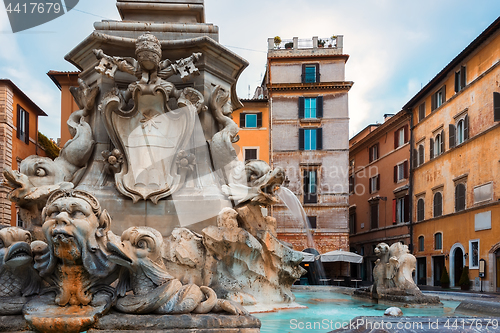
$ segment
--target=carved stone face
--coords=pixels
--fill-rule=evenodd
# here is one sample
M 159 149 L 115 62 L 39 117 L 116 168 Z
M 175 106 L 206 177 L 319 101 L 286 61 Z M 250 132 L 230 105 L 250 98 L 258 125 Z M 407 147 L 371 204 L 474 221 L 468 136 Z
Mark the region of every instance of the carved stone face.
M 381 257 L 382 257 L 389 252 L 389 246 L 385 243 L 380 243 L 375 247 L 374 251 L 375 255 L 380 258 Z
M 146 69 L 147 71 L 151 71 L 156 70 L 159 66 L 160 59 L 159 55 L 154 52 L 149 51 L 145 50 L 137 53 L 137 59 L 142 68 Z
M 45 223 L 43 224 L 42 229 L 48 241 L 54 245 L 54 252 L 55 256 L 66 261 L 74 262 L 81 258 L 82 254 L 82 250 L 88 239 L 94 237 L 99 225 L 98 218 L 94 215 L 91 205 L 81 198 L 64 197 L 55 201 L 47 207 Z
M 161 254 L 161 249 L 163 242 L 161 234 L 157 231 L 151 228 L 145 227 L 131 227 L 123 232 L 121 239 L 121 244 L 108 243 L 108 249 L 111 253 L 109 260 L 134 271 L 141 262 L 146 258 L 153 262 L 162 263 Z
M 31 236 L 29 232 L 20 228 L 14 227 L 9 227 L 0 230 L 0 268 L 4 265 L 13 268 L 23 266 L 31 262 L 32 260 L 30 244 L 31 242 Z

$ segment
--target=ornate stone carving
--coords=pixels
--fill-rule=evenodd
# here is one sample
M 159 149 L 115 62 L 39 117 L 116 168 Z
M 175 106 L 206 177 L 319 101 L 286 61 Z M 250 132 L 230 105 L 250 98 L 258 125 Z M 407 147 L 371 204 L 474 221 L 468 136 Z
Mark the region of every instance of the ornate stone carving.
M 35 255 L 35 267 L 41 276 L 51 287 L 40 296 L 27 303 L 23 311 L 27 321 L 41 331 L 46 331 L 60 323 L 62 331 L 76 331 L 84 329 L 93 324 L 97 318 L 109 310 L 116 296 L 114 289 L 108 286 L 117 276 L 115 264 L 107 259 L 108 255 L 106 248 L 107 242 L 115 237 L 109 230 L 110 218 L 106 211 L 101 209 L 100 205 L 95 197 L 87 192 L 76 190 L 56 191 L 49 198 L 42 214 L 45 221 L 42 228 L 48 243 L 37 241 L 31 244 L 32 250 Z
M 31 241 L 31 236 L 29 232 L 17 227 L 7 227 L 0 230 L 0 315 L 5 315 L 20 314 L 23 306 L 29 298 L 28 297 L 39 292 L 40 285 L 40 279 L 33 267 L 33 259 L 30 245 Z
M 41 216 L 41 210 L 44 206 L 49 195 L 56 190 L 73 188 L 80 180 L 83 175 L 94 146 L 94 142 L 91 128 L 85 119 L 93 109 L 98 88 L 90 88 L 79 78 L 79 88 L 72 87 L 71 91 L 78 105 L 81 109 L 71 114 L 67 122 L 68 128 L 73 138 L 67 142 L 60 152 L 60 156 L 53 160 L 49 158 L 32 155 L 22 161 L 20 167 L 20 172 L 6 168 L 3 173 L 7 181 L 6 185 L 14 189 L 9 195 L 9 199 L 17 204 L 20 208 L 21 217 L 28 225 L 28 229 L 32 230 L 43 223 Z
M 123 232 L 120 243 L 108 243 L 108 250 L 112 253 L 108 258 L 122 267 L 119 282 L 117 287 L 119 298 L 116 305 L 117 310 L 127 313 L 138 313 L 178 314 L 185 313 L 207 313 L 213 310 L 218 311 L 223 310 L 235 314 L 247 314 L 245 310 L 236 304 L 226 300 L 218 300 L 216 294 L 211 288 L 204 286 L 199 287 L 194 284 L 183 285 L 180 281 L 172 277 L 167 271 L 162 258 L 163 238 L 157 230 L 146 227 L 132 227 Z M 128 290 L 133 290 L 133 295 L 126 295 Z
M 420 304 L 424 303 L 431 304 L 439 304 L 439 298 L 425 295 L 421 292 L 413 280 L 412 274 L 416 267 L 416 260 L 414 256 L 409 253 L 408 246 L 397 242 L 389 246 L 385 243 L 379 243 L 376 247 L 374 251 L 378 258 L 375 266 L 373 270 L 374 283 L 370 291 L 370 297 L 377 299 L 382 299 L 385 301 L 410 304 Z M 355 295 L 366 296 L 367 290 L 355 291 Z
M 116 148 L 124 154 L 124 163 L 119 171 L 114 167 L 116 187 L 121 193 L 131 198 L 136 202 L 140 200 L 150 200 L 155 204 L 162 198 L 169 196 L 183 186 L 187 172 L 186 165 L 177 163 L 179 154 L 186 145 L 193 132 L 196 114 L 203 109 L 204 99 L 201 93 L 192 88 L 177 90 L 173 84 L 163 80 L 177 73 L 184 78 L 188 78 L 199 73 L 194 64 L 202 54 L 196 54 L 172 64 L 169 60 L 161 61 L 161 47 L 159 41 L 152 34 L 144 34 L 138 38 L 136 45 L 137 60 L 131 58 L 109 57 L 100 50 L 93 51 L 101 61 L 96 70 L 113 78 L 117 69 L 135 75 L 139 80 L 131 83 L 126 91 L 110 93 L 101 101 L 100 110 L 103 112 L 107 131 Z M 178 109 L 171 110 L 168 103 L 172 97 L 177 99 Z M 129 110 L 128 103 L 131 98 L 134 102 L 133 107 Z M 188 164 L 193 164 L 194 160 L 187 159 Z
M 280 202 L 274 192 L 283 184 L 285 177 L 285 171 L 280 167 L 276 167 L 273 171 L 266 162 L 258 160 L 251 160 L 245 162 L 243 170 L 239 165 L 237 169 L 233 170 L 231 180 L 228 185 L 222 185 L 222 192 L 238 204 L 248 201 L 250 201 L 256 204 L 271 205 Z

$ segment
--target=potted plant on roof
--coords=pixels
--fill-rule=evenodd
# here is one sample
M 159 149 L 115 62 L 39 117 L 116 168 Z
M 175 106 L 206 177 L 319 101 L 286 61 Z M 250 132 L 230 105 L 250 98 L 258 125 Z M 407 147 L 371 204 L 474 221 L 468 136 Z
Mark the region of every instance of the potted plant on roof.
M 459 281 L 459 284 L 461 288 L 461 290 L 469 290 L 470 288 L 469 268 L 468 266 L 467 266 L 466 265 L 463 269 L 462 274 Z
M 318 39 L 318 47 L 323 48 L 326 42 L 327 41 L 320 39 Z
M 449 288 L 450 282 L 449 274 L 448 274 L 446 266 L 445 267 L 444 265 L 443 270 L 440 280 L 440 283 L 442 288 L 447 289 Z
M 275 48 L 279 49 L 280 45 L 282 41 L 280 37 L 279 36 L 275 36 L 274 38 L 274 42 Z
M 332 47 L 336 42 L 337 37 L 336 35 L 332 35 L 330 38 L 331 42 L 328 46 L 328 47 Z

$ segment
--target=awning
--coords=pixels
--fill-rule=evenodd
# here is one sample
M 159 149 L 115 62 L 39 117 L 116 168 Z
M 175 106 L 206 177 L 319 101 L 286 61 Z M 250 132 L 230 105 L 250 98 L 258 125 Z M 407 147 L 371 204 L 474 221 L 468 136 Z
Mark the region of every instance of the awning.
M 357 254 L 352 252 L 344 251 L 340 250 L 336 250 L 323 254 L 321 254 L 320 257 L 321 262 L 343 262 L 358 263 L 362 263 L 363 261 L 363 256 Z
M 303 258 L 302 262 L 310 263 L 308 262 L 314 262 L 315 258 L 315 255 L 311 253 L 303 252 L 300 253 L 304 256 L 304 260 Z

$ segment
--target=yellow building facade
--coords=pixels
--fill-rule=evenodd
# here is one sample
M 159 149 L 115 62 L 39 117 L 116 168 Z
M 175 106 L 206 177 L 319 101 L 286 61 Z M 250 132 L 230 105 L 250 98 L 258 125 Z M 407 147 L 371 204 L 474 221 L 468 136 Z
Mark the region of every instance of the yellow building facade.
M 411 196 L 412 200 L 412 231 L 413 252 L 417 258 L 416 283 L 439 286 L 445 266 L 449 274 L 451 287 L 458 286 L 464 267 L 470 267 L 469 278 L 473 290 L 500 291 L 500 178 L 500 17 L 470 44 L 405 105 L 404 109 L 412 111 L 412 172 Z M 484 276 L 480 272 L 481 260 L 486 264 Z

